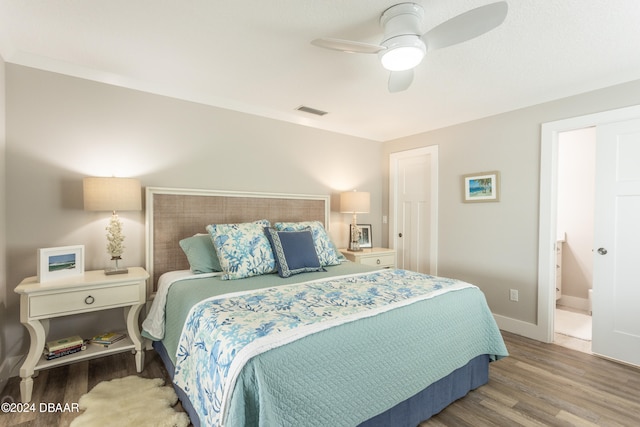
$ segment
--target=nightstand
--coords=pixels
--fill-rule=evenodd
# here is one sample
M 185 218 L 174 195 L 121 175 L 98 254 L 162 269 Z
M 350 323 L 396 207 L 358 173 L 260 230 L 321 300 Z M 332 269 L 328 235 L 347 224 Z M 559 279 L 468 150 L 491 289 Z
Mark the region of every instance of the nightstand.
M 140 373 L 144 365 L 144 346 L 138 323 L 139 314 L 146 301 L 146 284 L 149 274 L 142 267 L 132 267 L 127 274 L 115 275 L 105 275 L 103 270 L 86 272 L 81 276 L 69 277 L 39 284 L 36 277 L 25 278 L 14 290 L 20 295 L 20 319 L 29 332 L 31 341 L 28 355 L 20 370 L 21 382 L 20 386 L 22 402 L 30 402 L 32 393 L 34 372 L 52 367 L 127 351 L 135 352 L 136 368 Z M 122 307 L 125 315 L 128 337 L 107 347 L 89 345 L 86 350 L 48 361 L 42 356 L 49 329 L 49 320 L 53 318 L 110 309 Z M 97 328 L 95 334 L 106 332 Z
M 396 252 L 394 249 L 384 248 L 371 248 L 361 250 L 363 251 L 353 252 L 346 249 L 340 249 L 340 252 L 349 260 L 357 263 L 380 267 L 381 268 L 395 268 L 396 264 Z

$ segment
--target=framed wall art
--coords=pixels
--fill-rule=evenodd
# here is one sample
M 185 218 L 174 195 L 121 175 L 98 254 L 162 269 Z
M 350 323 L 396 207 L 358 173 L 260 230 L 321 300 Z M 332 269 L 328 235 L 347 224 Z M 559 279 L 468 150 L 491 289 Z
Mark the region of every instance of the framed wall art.
M 76 246 L 70 246 L 38 249 L 38 259 L 37 268 L 38 282 L 43 283 L 67 277 L 84 275 L 84 245 L 78 245 Z
M 464 175 L 463 178 L 463 202 L 467 203 L 478 202 L 496 202 L 500 200 L 500 175 L 498 171 L 492 171 L 490 172 L 486 172 Z

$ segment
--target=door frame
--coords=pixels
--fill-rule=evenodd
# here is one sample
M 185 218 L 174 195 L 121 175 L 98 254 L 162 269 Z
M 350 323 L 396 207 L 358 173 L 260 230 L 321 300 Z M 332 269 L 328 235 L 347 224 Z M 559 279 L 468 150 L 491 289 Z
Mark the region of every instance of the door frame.
M 438 145 L 434 145 L 390 153 L 389 168 L 390 173 L 389 178 L 389 236 L 388 240 L 391 248 L 396 248 L 397 224 L 398 212 L 396 188 L 397 188 L 398 161 L 403 158 L 419 155 L 430 155 L 431 163 L 431 193 L 430 208 L 431 212 L 430 235 L 430 274 L 437 275 L 438 242 L 438 161 Z
M 537 325 L 527 336 L 550 344 L 554 339 L 555 277 L 555 246 L 557 238 L 557 231 L 556 227 L 557 215 L 558 157 L 558 137 L 560 133 L 604 124 L 632 119 L 640 118 L 640 105 L 628 107 L 551 122 L 543 123 L 541 129 L 540 187 L 538 279 L 538 290 Z

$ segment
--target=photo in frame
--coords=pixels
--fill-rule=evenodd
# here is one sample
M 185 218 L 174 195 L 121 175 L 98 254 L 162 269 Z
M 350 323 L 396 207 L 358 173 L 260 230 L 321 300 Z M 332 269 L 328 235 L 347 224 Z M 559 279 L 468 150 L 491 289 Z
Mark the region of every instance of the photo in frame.
M 79 276 L 84 274 L 84 245 L 77 245 L 75 246 L 70 246 L 38 249 L 37 275 L 39 283 L 43 283 L 53 281 L 57 279 L 75 276 Z
M 498 171 L 492 171 L 490 172 L 486 172 L 463 175 L 463 202 L 467 203 L 478 202 L 496 202 L 500 200 L 500 191 L 499 187 L 500 175 Z
M 359 242 L 360 248 L 372 248 L 372 228 L 371 224 L 358 224 L 358 228 L 360 229 L 360 237 Z

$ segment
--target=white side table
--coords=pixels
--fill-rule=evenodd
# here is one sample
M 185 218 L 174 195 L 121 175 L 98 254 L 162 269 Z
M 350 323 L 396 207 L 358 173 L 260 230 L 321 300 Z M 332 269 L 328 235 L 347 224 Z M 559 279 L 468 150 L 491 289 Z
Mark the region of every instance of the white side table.
M 69 277 L 39 284 L 36 277 L 30 277 L 23 280 L 14 290 L 20 295 L 20 319 L 29 332 L 31 341 L 28 355 L 20 370 L 21 382 L 20 386 L 22 402 L 29 402 L 32 396 L 34 372 L 40 370 L 126 351 L 132 351 L 135 355 L 137 373 L 141 372 L 144 365 L 144 346 L 138 323 L 139 314 L 146 301 L 146 284 L 149 274 L 142 267 L 132 267 L 127 274 L 113 275 L 105 275 L 104 270 L 88 271 L 78 277 Z M 53 318 L 123 307 L 127 327 L 128 337 L 113 344 L 107 348 L 95 345 L 89 346 L 86 350 L 52 360 L 46 360 L 43 355 L 49 329 L 49 320 Z M 106 332 L 97 329 L 96 334 Z
M 345 249 L 340 249 L 340 252 L 348 259 L 354 262 L 384 268 L 395 268 L 396 264 L 396 253 L 395 249 L 383 248 L 371 248 L 356 252 Z

